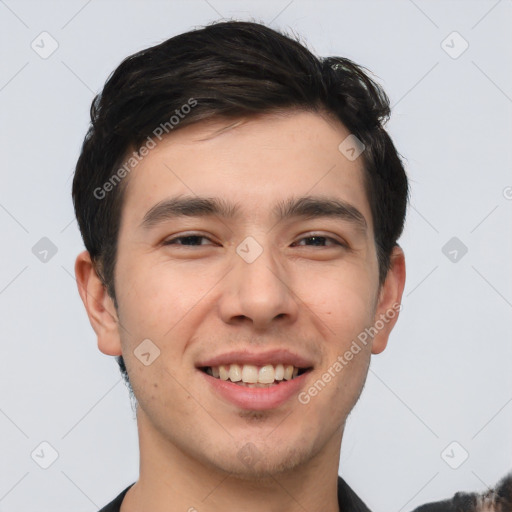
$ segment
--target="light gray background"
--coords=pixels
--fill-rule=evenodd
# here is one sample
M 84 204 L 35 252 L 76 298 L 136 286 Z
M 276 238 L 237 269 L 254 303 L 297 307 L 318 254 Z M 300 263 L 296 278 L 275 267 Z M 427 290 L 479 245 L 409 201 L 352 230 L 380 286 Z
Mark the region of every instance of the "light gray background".
M 220 0 L 174 1 L 28 1 L 0 0 L 1 73 L 0 80 L 1 146 L 0 232 L 2 239 L 0 293 L 2 343 L 0 413 L 0 512 L 95 512 L 138 477 L 138 444 L 135 418 L 115 360 L 99 351 L 74 281 L 74 258 L 83 247 L 73 213 L 70 193 L 73 169 L 88 125 L 90 101 L 123 57 L 174 35 L 222 17 L 263 21 L 276 28 L 294 29 L 320 56 L 343 55 L 372 70 L 388 93 L 394 107 L 389 130 L 406 163 L 412 189 L 411 206 L 401 243 L 406 252 L 408 273 L 401 316 L 385 352 L 373 358 L 365 390 L 348 421 L 341 454 L 340 473 L 374 511 L 405 512 L 427 501 L 447 497 L 459 490 L 482 491 L 512 469 L 511 219 L 512 49 L 509 38 L 512 21 L 512 1 L 320 1 L 228 2 Z M 30 46 L 43 30 L 49 32 L 60 47 L 44 60 Z M 441 42 L 456 30 L 470 45 L 456 60 L 446 53 Z M 43 236 L 54 242 L 59 251 L 44 264 L 31 251 Z M 453 263 L 441 250 L 454 235 L 468 247 L 468 253 Z M 37 447 L 45 440 L 58 452 L 58 459 L 44 470 L 30 456 L 35 449 L 42 461 L 51 451 Z M 470 457 L 457 469 L 452 469 L 440 454 L 454 440 L 462 446 L 448 451 L 452 466 L 466 449 Z M 461 40 L 447 39 L 452 53 L 461 48 Z

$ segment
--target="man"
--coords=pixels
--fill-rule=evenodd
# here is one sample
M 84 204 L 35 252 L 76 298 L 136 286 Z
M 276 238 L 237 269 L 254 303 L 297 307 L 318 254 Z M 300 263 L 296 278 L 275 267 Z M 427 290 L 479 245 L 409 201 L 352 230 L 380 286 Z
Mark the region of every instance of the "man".
M 263 25 L 245 22 L 222 22 L 183 34 L 127 58 L 110 77 L 91 109 L 92 122 L 77 165 L 73 185 L 75 211 L 86 248 L 77 258 L 75 268 L 80 293 L 102 352 L 116 357 L 136 400 L 140 451 L 140 477 L 102 511 L 150 512 L 244 510 L 368 511 L 365 504 L 338 474 L 340 449 L 346 420 L 362 391 L 372 354 L 382 353 L 398 316 L 405 279 L 404 253 L 396 243 L 403 229 L 408 193 L 407 179 L 398 153 L 382 124 L 390 115 L 387 95 L 359 66 L 341 57 L 318 59 L 300 43 Z

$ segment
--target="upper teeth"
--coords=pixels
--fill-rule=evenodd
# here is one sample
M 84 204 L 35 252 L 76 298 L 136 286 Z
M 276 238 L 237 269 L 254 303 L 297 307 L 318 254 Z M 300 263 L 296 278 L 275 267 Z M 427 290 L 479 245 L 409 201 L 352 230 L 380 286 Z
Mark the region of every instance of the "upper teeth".
M 256 383 L 269 384 L 275 381 L 290 380 L 298 375 L 299 368 L 289 365 L 278 364 L 274 366 L 269 364 L 260 367 L 248 364 L 242 365 L 234 364 L 208 368 L 207 372 L 213 376 L 222 380 L 230 380 L 233 382 L 241 382 L 253 384 Z

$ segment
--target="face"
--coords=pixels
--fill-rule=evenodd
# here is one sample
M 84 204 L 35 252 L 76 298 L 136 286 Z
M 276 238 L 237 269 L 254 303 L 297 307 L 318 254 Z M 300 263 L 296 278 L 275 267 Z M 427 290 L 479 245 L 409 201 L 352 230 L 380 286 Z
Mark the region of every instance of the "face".
M 101 351 L 123 355 L 138 404 L 139 429 L 158 440 L 162 449 L 176 450 L 203 464 L 245 477 L 291 470 L 323 456 L 338 459 L 344 422 L 363 389 L 371 354 L 383 350 L 398 314 L 397 308 L 403 288 L 403 256 L 398 249 L 392 258 L 393 266 L 383 287 L 378 288 L 378 268 L 371 212 L 363 185 L 363 159 L 348 160 L 337 148 L 350 131 L 318 114 L 300 112 L 283 116 L 267 115 L 231 123 L 217 121 L 189 126 L 174 133 L 157 145 L 130 174 L 122 214 L 115 274 L 118 327 L 108 330 L 96 327 Z M 379 318 L 384 327 L 362 341 Z

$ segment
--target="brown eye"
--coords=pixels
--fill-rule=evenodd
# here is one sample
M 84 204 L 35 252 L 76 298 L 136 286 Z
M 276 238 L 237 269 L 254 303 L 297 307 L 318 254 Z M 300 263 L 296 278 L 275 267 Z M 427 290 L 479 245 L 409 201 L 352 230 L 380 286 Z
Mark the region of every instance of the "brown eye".
M 181 236 L 170 239 L 163 242 L 163 245 L 174 245 L 193 246 L 197 246 L 206 245 L 201 243 L 201 240 L 210 240 L 206 237 L 201 235 L 188 235 L 184 236 Z
M 310 236 L 301 238 L 298 242 L 305 240 L 313 242 L 305 246 L 324 247 L 329 247 L 325 244 L 328 242 L 337 246 L 347 247 L 346 245 L 331 237 L 324 236 L 320 235 L 312 235 Z

